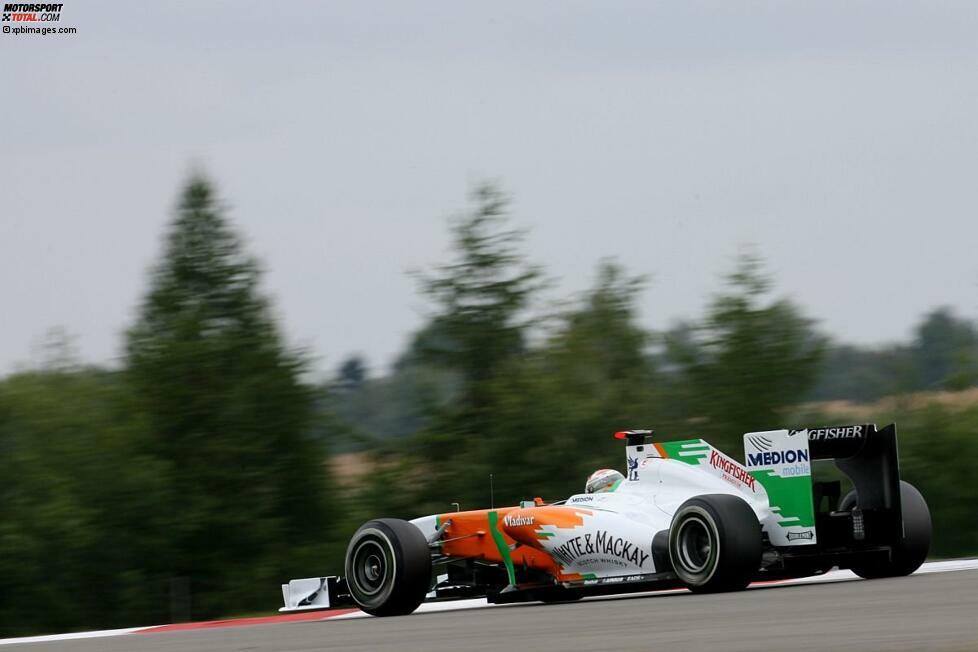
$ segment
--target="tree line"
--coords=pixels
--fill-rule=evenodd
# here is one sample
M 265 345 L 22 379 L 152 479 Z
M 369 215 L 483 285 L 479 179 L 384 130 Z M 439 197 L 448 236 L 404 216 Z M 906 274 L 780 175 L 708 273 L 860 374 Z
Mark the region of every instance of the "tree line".
M 838 344 L 823 335 L 795 302 L 778 297 L 760 259 L 742 255 L 701 317 L 655 333 L 640 324 L 636 306 L 646 281 L 612 260 L 598 263 L 591 289 L 550 309 L 546 271 L 529 263 L 522 232 L 512 227 L 507 196 L 493 183 L 475 187 L 469 208 L 452 220 L 452 258 L 418 277 L 431 314 L 388 374 L 371 378 L 364 359 L 348 357 L 326 383 L 312 383 L 309 357 L 286 344 L 260 286 L 258 265 L 243 248 L 207 179 L 195 175 L 185 186 L 136 320 L 126 332 L 123 362 L 117 370 L 81 366 L 57 350 L 44 365 L 0 381 L 0 636 L 208 618 L 275 608 L 281 580 L 339 570 L 347 537 L 366 518 L 450 511 L 453 501 L 472 508 L 538 496 L 558 498 L 580 490 L 587 474 L 602 466 L 621 467 L 621 446 L 608 435 L 619 428 L 653 427 L 665 438 L 698 435 L 737 455 L 742 432 L 784 426 L 825 425 L 838 417 L 817 400 L 869 401 L 920 390 L 959 389 L 978 384 L 976 326 L 943 308 L 925 316 L 911 343 L 866 349 Z M 871 420 L 900 423 L 903 473 L 927 495 L 935 514 L 936 554 L 953 555 L 978 551 L 978 531 L 967 509 L 978 487 L 971 477 L 978 407 L 897 402 L 881 407 Z M 331 476 L 329 460 L 351 450 L 369 456 L 365 473 Z

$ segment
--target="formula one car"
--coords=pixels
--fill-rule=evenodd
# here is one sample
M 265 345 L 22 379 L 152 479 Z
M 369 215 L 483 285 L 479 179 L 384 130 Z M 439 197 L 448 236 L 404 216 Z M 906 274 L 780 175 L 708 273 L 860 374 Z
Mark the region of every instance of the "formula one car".
M 354 533 L 346 552 L 345 575 L 294 580 L 282 586 L 286 611 L 354 605 L 375 616 L 411 614 L 424 600 L 483 596 L 493 603 L 575 600 L 585 596 L 685 587 L 696 593 L 741 590 L 753 581 L 817 575 L 833 567 L 848 568 L 865 578 L 908 575 L 920 566 L 928 553 L 932 522 L 925 499 L 913 486 L 900 480 L 895 426 L 862 425 L 749 433 L 744 436 L 746 463 L 742 464 L 700 439 L 653 443 L 651 430 L 616 432 L 626 443 L 628 477 L 609 492 L 579 494 L 549 505 L 538 499 L 510 507 L 436 514 L 407 521 L 384 518 L 368 521 Z M 831 459 L 855 488 L 840 499 L 841 481 L 813 482 L 813 461 Z

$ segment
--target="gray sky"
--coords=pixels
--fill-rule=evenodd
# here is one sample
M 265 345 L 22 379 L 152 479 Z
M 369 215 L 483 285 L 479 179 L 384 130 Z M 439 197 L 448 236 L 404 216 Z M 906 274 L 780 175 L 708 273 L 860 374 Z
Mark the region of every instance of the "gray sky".
M 471 182 L 496 177 L 514 197 L 516 222 L 531 229 L 527 250 L 561 282 L 553 297 L 586 289 L 600 257 L 612 257 L 653 280 L 642 300 L 643 323 L 655 329 L 698 314 L 740 248 L 750 243 L 765 257 L 782 294 L 795 300 L 833 336 L 860 344 L 905 338 L 924 310 L 947 303 L 967 317 L 978 317 L 978 36 L 978 3 L 972 2 L 417 2 L 102 2 L 66 0 L 61 24 L 79 28 L 76 36 L 0 36 L 0 189 L 0 374 L 31 360 L 32 348 L 47 329 L 61 325 L 75 335 L 84 360 L 109 363 L 119 355 L 122 332 L 133 318 L 180 184 L 197 163 L 215 179 L 236 223 L 267 270 L 265 282 L 293 343 L 310 347 L 326 370 L 350 352 L 362 352 L 379 372 L 422 321 L 424 305 L 406 271 L 439 262 L 446 255 L 446 217 L 464 207 Z

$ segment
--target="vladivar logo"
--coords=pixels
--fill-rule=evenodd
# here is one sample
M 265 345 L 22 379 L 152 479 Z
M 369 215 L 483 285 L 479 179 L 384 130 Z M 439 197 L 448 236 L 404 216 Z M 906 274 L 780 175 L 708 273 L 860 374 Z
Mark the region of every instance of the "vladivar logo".
M 77 34 L 77 28 L 60 25 L 64 3 L 4 3 L 2 14 L 2 33 L 6 35 L 44 36 L 60 34 Z

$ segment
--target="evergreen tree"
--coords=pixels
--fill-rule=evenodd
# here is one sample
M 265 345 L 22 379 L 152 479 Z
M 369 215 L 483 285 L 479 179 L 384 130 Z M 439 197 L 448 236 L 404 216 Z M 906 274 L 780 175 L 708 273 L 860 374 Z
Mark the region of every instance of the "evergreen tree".
M 415 341 L 417 360 L 451 372 L 459 381 L 453 402 L 447 405 L 433 400 L 428 406 L 425 429 L 411 441 L 412 452 L 419 454 L 431 474 L 418 487 L 420 500 L 439 510 L 449 494 L 465 504 L 489 500 L 489 481 L 492 422 L 497 403 L 492 384 L 506 366 L 525 352 L 528 324 L 526 314 L 533 296 L 542 287 L 540 270 L 526 263 L 520 249 L 523 233 L 508 226 L 509 200 L 496 186 L 487 183 L 477 186 L 472 193 L 473 209 L 456 220 L 452 227 L 454 260 L 422 279 L 423 289 L 435 306 L 430 324 Z
M 686 397 L 687 416 L 699 432 L 719 447 L 732 451 L 740 449 L 741 435 L 747 432 L 776 428 L 785 425 L 782 411 L 805 395 L 815 378 L 825 344 L 795 306 L 786 300 L 770 301 L 770 280 L 762 273 L 759 259 L 743 255 L 728 280 L 729 290 L 714 299 L 703 322 L 676 328 L 668 338 L 669 356 L 679 372 L 681 391 Z
M 978 382 L 978 332 L 971 322 L 957 317 L 950 308 L 940 308 L 928 314 L 917 328 L 912 353 L 920 389 L 927 390 L 952 389 L 962 389 Z
M 492 460 L 498 498 L 509 503 L 539 495 L 553 499 L 580 491 L 586 476 L 601 466 L 622 468 L 623 446 L 610 435 L 617 430 L 657 426 L 661 423 L 655 371 L 647 355 L 650 336 L 637 322 L 635 302 L 643 286 L 642 278 L 628 276 L 620 266 L 606 261 L 599 266 L 595 285 L 569 309 L 556 317 L 556 326 L 544 344 L 513 362 L 494 382 L 495 410 L 491 424 L 491 451 L 487 458 Z
M 259 272 L 228 225 L 208 180 L 196 175 L 188 181 L 168 235 L 163 258 L 155 270 L 137 321 L 127 334 L 126 363 L 128 376 L 151 435 L 150 453 L 170 465 L 173 502 L 162 507 L 170 516 L 172 549 L 166 559 L 171 576 L 190 579 L 195 617 L 215 615 L 233 605 L 237 609 L 267 605 L 267 586 L 288 575 L 290 562 L 298 572 L 303 555 L 296 542 L 320 543 L 326 531 L 325 474 L 324 455 L 310 436 L 315 416 L 314 391 L 300 379 L 306 364 L 301 356 L 285 347 L 267 302 L 258 291 Z
M 536 267 L 526 264 L 519 250 L 524 233 L 507 227 L 509 200 L 501 190 L 488 182 L 475 187 L 472 194 L 473 210 L 457 219 L 452 229 L 455 260 L 439 268 L 435 276 L 423 278 L 423 289 L 435 305 L 432 332 L 425 343 L 424 356 L 461 374 L 466 402 L 473 408 L 481 407 L 486 399 L 481 389 L 508 360 L 524 351 L 527 322 L 523 317 L 533 295 L 541 286 L 541 273 Z
M 357 355 L 354 355 L 347 358 L 339 367 L 334 384 L 336 389 L 344 392 L 357 391 L 363 387 L 367 379 L 367 368 L 363 358 Z

